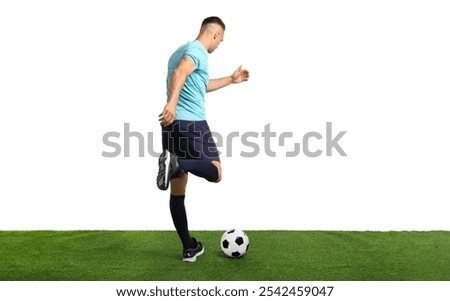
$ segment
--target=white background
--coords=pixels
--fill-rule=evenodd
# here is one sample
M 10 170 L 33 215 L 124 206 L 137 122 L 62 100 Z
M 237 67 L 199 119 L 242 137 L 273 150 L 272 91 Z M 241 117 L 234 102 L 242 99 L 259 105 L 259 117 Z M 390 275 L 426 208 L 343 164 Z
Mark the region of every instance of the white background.
M 207 95 L 207 114 L 211 129 L 225 136 L 232 131 L 262 131 L 269 122 L 274 132 L 294 132 L 294 139 L 284 147 L 273 147 L 277 152 L 277 158 L 267 157 L 262 150 L 257 158 L 241 158 L 239 152 L 246 149 L 236 141 L 232 157 L 222 156 L 224 179 L 219 185 L 191 176 L 186 199 L 190 228 L 199 230 L 252 229 L 345 230 L 450 230 L 450 220 L 445 207 L 450 195 L 448 181 L 450 168 L 448 130 L 450 126 L 448 111 L 450 70 L 449 7 L 445 1 L 165 1 L 9 1 L 0 3 L 0 229 L 173 229 L 168 206 L 169 193 L 156 188 L 157 158 L 147 155 L 139 158 L 137 140 L 132 140 L 132 157 L 103 158 L 102 151 L 112 151 L 102 143 L 102 136 L 109 131 L 124 132 L 124 123 L 130 123 L 131 131 L 154 132 L 153 149 L 160 152 L 160 129 L 157 118 L 165 103 L 165 83 L 167 59 L 178 46 L 196 38 L 202 19 L 218 14 L 227 24 L 224 41 L 210 57 L 210 76 L 215 77 L 229 75 L 241 64 L 251 72 L 251 80 Z M 284 154 L 310 130 L 325 134 L 325 122 L 333 122 L 333 132 L 348 131 L 339 143 L 349 156 L 309 158 L 302 154 L 288 159 Z M 310 146 L 324 149 L 323 140 Z

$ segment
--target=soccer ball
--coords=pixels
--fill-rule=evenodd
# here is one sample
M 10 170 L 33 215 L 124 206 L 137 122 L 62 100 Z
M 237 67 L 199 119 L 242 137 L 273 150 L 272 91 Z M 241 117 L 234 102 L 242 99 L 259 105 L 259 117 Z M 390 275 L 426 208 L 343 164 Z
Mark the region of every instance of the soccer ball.
M 224 253 L 229 257 L 234 258 L 239 258 L 243 256 L 248 250 L 249 246 L 249 239 L 245 232 L 241 230 L 232 229 L 232 230 L 227 231 L 222 235 L 221 240 L 221 248 Z

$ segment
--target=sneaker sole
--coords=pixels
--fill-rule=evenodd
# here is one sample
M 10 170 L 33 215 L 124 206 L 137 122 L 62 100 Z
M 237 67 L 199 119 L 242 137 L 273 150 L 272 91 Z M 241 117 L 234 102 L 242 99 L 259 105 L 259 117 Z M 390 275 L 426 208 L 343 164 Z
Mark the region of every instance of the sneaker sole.
M 170 165 L 170 155 L 168 152 L 168 150 L 166 150 L 164 154 L 165 154 L 165 157 L 160 157 L 159 162 L 159 166 L 164 165 L 164 168 L 165 172 L 164 176 L 158 174 L 157 181 L 157 185 L 160 190 L 167 190 L 169 186 L 168 179 L 168 173 Z M 162 181 L 161 185 L 160 182 L 160 181 Z
M 165 165 L 166 169 L 165 170 L 165 180 L 164 185 L 167 190 L 168 186 L 168 176 L 170 164 L 170 155 L 168 150 L 166 150 L 166 156 Z
M 186 262 L 195 262 L 198 256 L 201 256 L 204 252 L 204 248 L 193 257 L 191 258 L 183 258 L 183 261 Z

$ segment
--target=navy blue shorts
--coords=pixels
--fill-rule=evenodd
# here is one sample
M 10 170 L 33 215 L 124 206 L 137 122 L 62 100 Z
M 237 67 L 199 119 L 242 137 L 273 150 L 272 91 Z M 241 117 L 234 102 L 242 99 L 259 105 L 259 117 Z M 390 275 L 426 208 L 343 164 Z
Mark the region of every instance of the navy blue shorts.
M 164 150 L 168 149 L 172 153 L 176 155 L 181 159 L 199 159 L 211 161 L 220 161 L 218 150 L 214 141 L 209 127 L 206 121 L 193 121 L 177 120 L 169 126 L 162 128 L 162 145 Z

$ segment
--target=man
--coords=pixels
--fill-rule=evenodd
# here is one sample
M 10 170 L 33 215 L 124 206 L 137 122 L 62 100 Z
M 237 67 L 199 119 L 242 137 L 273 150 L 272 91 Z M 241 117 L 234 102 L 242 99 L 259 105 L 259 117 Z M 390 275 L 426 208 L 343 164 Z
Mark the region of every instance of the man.
M 159 170 L 157 178 L 157 187 L 162 190 L 167 190 L 170 182 L 170 210 L 175 227 L 183 245 L 183 261 L 194 262 L 204 251 L 204 246 L 189 234 L 188 226 L 184 202 L 188 173 L 204 178 L 208 181 L 218 183 L 221 179 L 221 167 L 219 155 L 206 120 L 204 102 L 206 92 L 211 92 L 232 84 L 247 81 L 249 77 L 249 72 L 240 66 L 231 76 L 215 79 L 209 79 L 208 72 L 208 54 L 213 52 L 224 39 L 225 24 L 219 17 L 209 17 L 202 22 L 199 34 L 195 40 L 178 48 L 169 59 L 167 81 L 167 102 L 159 118 L 162 129 L 163 154 L 159 157 Z

